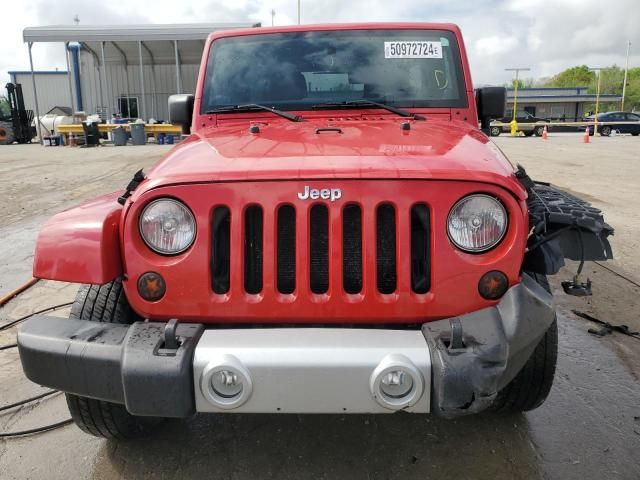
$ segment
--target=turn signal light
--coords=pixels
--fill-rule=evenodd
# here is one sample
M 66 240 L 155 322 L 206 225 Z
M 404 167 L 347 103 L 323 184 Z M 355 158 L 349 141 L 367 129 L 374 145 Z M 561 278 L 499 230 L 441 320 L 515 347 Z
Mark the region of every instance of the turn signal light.
M 147 301 L 155 301 L 159 300 L 164 296 L 166 289 L 166 285 L 164 280 L 161 275 L 155 272 L 147 272 L 140 276 L 137 285 L 140 296 Z
M 478 285 L 478 291 L 482 297 L 488 300 L 496 300 L 502 297 L 508 291 L 508 280 L 505 274 L 499 271 L 491 271 L 484 274 L 481 278 Z

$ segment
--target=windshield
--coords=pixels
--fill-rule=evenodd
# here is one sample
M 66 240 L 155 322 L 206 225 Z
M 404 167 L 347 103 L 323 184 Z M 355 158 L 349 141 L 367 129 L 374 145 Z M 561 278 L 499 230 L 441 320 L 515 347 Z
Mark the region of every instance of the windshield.
M 463 107 L 467 105 L 459 52 L 455 37 L 451 32 L 430 30 L 347 30 L 261 34 L 217 39 L 212 45 L 208 62 L 201 109 L 201 113 L 228 105 L 261 104 L 284 110 L 309 109 L 314 105 L 331 102 L 346 102 L 365 99 L 400 107 Z

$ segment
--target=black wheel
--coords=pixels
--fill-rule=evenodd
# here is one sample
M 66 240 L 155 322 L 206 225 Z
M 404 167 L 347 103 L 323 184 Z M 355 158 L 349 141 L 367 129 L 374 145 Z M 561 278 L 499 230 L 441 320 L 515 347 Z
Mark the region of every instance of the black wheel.
M 67 393 L 66 398 L 68 407 L 75 424 L 86 433 L 99 437 L 121 439 L 138 437 L 150 433 L 161 423 L 163 419 L 154 417 L 140 417 L 131 415 L 123 405 L 79 396 Z M 129 324 L 140 319 L 129 306 L 120 278 L 104 285 L 85 285 L 80 288 L 71 309 L 70 318 L 84 320 L 124 324 Z
M 544 127 L 542 126 L 538 126 L 540 127 L 536 127 L 534 131 L 536 136 L 541 137 L 542 137 L 544 132 Z
M 638 136 L 640 133 L 640 132 L 635 132 L 637 133 L 631 133 L 632 136 Z
M 490 135 L 493 136 L 499 136 L 501 132 L 501 128 L 497 126 L 494 126 L 490 128 Z
M 610 136 L 612 130 L 610 126 L 603 126 L 600 131 L 601 136 Z
M 544 403 L 551 389 L 553 382 L 556 368 L 558 348 L 558 340 L 557 319 L 551 325 L 538 344 L 528 361 L 514 379 L 499 392 L 492 407 L 493 411 L 503 413 L 523 412 L 535 409 Z M 529 273 L 544 289 L 551 293 L 548 281 L 545 275 Z

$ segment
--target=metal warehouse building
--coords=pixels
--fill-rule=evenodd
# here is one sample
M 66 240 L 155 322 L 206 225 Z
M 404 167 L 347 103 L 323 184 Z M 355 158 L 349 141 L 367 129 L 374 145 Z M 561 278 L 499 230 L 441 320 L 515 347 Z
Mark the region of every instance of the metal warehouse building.
M 26 107 L 40 116 L 55 106 L 69 107 L 74 111 L 83 111 L 89 114 L 98 114 L 107 121 L 114 114 L 120 114 L 124 117 L 163 120 L 168 118 L 168 97 L 175 93 L 194 93 L 201 57 L 206 38 L 212 32 L 225 29 L 255 27 L 260 24 L 195 24 L 104 26 L 87 26 L 83 25 L 30 27 L 23 29 L 23 39 L 28 45 L 31 64 L 31 72 L 12 72 L 12 81 L 22 84 Z M 65 52 L 68 72 L 35 72 L 31 54 L 36 43 L 61 43 L 61 48 Z
M 588 112 L 584 111 L 586 106 L 596 104 L 596 95 L 588 92 L 588 87 L 580 87 L 562 88 L 549 87 L 545 88 L 526 88 L 518 89 L 517 99 L 518 111 L 526 111 L 537 117 L 561 121 L 580 121 Z M 601 104 L 620 102 L 622 97 L 614 94 L 602 94 L 598 97 Z M 513 111 L 514 89 L 507 89 L 507 109 Z
M 70 108 L 70 99 L 68 86 L 69 84 L 68 71 L 39 71 L 35 73 L 35 79 L 38 95 L 40 110 L 40 114 L 45 114 L 56 107 L 61 107 Z M 27 109 L 35 110 L 35 99 L 30 71 L 8 71 L 11 83 L 22 85 L 25 104 Z

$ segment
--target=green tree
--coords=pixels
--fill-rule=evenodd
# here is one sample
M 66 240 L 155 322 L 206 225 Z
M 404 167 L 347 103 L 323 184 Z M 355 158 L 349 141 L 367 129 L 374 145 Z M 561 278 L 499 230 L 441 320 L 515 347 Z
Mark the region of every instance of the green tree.
M 589 67 L 585 65 L 572 67 L 561 72 L 554 76 L 546 82 L 544 86 L 553 87 L 568 87 L 589 86 L 595 78 L 595 73 L 589 70 Z
M 626 94 L 625 103 L 625 110 L 629 111 L 631 110 L 640 111 L 640 67 L 629 69 L 628 73 Z
M 586 65 L 582 65 L 569 68 L 548 79 L 541 81 L 543 86 L 552 87 L 588 87 L 589 93 L 595 94 L 597 91 L 597 72 L 591 71 Z M 622 91 L 624 75 L 624 70 L 616 65 L 601 70 L 600 89 L 600 94 L 614 94 L 621 95 Z M 625 110 L 640 110 L 640 67 L 630 69 L 628 73 L 627 86 L 625 100 Z M 619 101 L 614 103 L 605 103 L 600 105 L 600 111 L 605 111 L 620 110 L 620 105 Z M 586 110 L 595 110 L 595 105 L 586 106 Z

